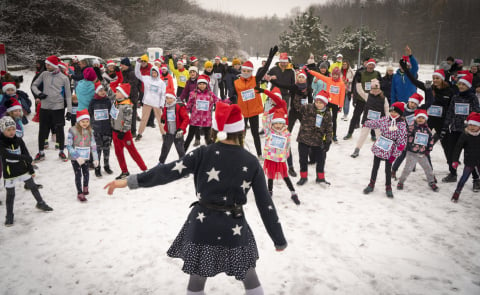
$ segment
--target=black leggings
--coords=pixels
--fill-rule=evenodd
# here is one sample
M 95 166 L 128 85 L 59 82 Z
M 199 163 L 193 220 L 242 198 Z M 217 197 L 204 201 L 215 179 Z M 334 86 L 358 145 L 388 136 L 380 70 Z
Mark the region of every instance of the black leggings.
M 13 216 L 13 212 L 15 195 L 15 187 L 11 187 L 13 188 L 6 188 L 6 215 L 9 216 Z M 38 203 L 43 201 L 37 186 L 33 180 L 33 178 L 29 178 L 29 179 L 25 181 L 27 188 L 31 190 L 32 194 L 37 202 Z
M 365 101 L 357 100 L 354 110 L 353 115 L 351 119 L 349 127 L 348 134 L 353 134 L 354 130 L 355 129 L 359 127 L 360 121 L 361 116 L 364 111 L 365 105 L 367 103 L 363 102 Z
M 329 102 L 328 107 L 330 110 L 332 115 L 333 131 L 333 137 L 336 137 L 337 123 L 337 118 L 338 114 L 339 106 L 335 104 L 330 103 Z
M 75 182 L 77 190 L 78 195 L 79 194 L 83 193 L 83 188 L 84 187 L 88 187 L 89 181 L 89 166 L 87 162 L 86 162 L 81 165 L 75 160 L 70 161 L 72 164 L 75 176 Z M 82 174 L 83 176 L 83 187 L 82 186 Z
M 374 156 L 374 160 L 372 169 L 371 178 L 371 184 L 374 184 L 376 181 L 378 171 L 380 164 L 381 161 L 385 161 L 385 168 L 386 186 L 391 186 L 391 170 L 392 164 L 387 160 L 382 159 L 376 156 Z
M 284 180 L 288 188 L 291 192 L 295 191 L 295 190 L 291 181 L 289 177 L 288 176 L 284 178 Z M 268 179 L 268 191 L 273 191 L 273 179 Z
M 447 161 L 449 168 L 449 170 L 451 174 L 456 176 L 458 174 L 457 173 L 456 169 L 452 167 L 453 157 L 454 151 L 456 144 L 462 133 L 460 132 L 450 132 L 452 133 L 447 133 L 445 137 L 445 150 Z
M 194 275 L 190 275 L 190 277 L 187 289 L 190 291 L 195 292 L 200 292 L 204 290 L 205 284 L 207 279 L 208 278 L 197 275 L 193 274 Z M 246 290 L 254 289 L 260 286 L 260 282 L 256 273 L 255 268 L 250 268 L 247 272 L 243 281 L 242 281 Z
M 200 130 L 203 130 L 203 132 L 206 144 L 208 145 L 212 143 L 212 141 L 210 137 L 210 133 L 211 127 L 202 127 L 190 125 L 189 128 L 187 137 L 184 144 L 184 151 L 186 152 L 192 140 L 197 132 L 200 132 Z
M 250 128 L 253 138 L 257 156 L 261 156 L 262 154 L 260 138 L 259 133 L 259 119 L 258 115 L 248 118 L 244 118 L 245 124 L 246 127 L 247 123 L 248 121 L 250 125 Z

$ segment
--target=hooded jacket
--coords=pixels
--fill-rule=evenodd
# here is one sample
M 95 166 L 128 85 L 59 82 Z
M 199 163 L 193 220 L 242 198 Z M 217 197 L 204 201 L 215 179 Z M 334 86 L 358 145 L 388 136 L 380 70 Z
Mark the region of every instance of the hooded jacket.
M 163 108 L 165 102 L 166 86 L 164 82 L 160 77 L 160 72 L 156 66 L 152 66 L 150 70 L 150 75 L 148 76 L 141 74 L 140 69 L 140 63 L 136 63 L 135 70 L 135 74 L 138 79 L 143 82 L 144 86 L 144 90 L 143 103 L 150 106 L 158 108 Z M 155 70 L 158 74 L 156 78 L 153 78 L 152 73 Z

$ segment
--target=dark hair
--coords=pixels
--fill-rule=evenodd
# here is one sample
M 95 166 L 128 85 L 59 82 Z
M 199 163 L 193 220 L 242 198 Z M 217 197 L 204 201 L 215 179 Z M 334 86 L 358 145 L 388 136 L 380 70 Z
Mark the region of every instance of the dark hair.
M 240 132 L 231 133 L 227 133 L 227 140 L 232 140 L 239 144 L 242 147 L 244 147 L 244 131 L 238 131 Z M 212 128 L 211 131 L 211 140 L 216 143 L 218 131 Z
M 371 58 L 369 57 L 367 57 L 363 59 L 363 62 L 367 61 Z
M 455 60 L 453 56 L 449 56 L 445 59 L 448 61 L 450 61 L 454 62 Z

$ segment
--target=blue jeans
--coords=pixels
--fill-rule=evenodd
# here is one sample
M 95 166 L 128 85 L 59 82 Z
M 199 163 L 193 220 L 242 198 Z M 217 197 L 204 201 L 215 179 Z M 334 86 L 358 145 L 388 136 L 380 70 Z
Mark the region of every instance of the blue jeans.
M 345 97 L 344 103 L 343 110 L 344 115 L 347 116 L 349 112 L 350 103 L 351 99 L 351 92 L 346 92 Z

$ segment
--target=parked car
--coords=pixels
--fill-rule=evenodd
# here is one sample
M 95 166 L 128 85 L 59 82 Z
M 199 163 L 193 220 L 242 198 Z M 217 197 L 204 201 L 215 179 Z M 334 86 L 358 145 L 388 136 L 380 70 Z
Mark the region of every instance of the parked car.
M 79 61 L 82 60 L 86 60 L 88 65 L 90 66 L 94 66 L 93 65 L 94 60 L 98 60 L 105 68 L 106 66 L 106 62 L 101 58 L 96 56 L 90 55 L 63 55 L 59 57 L 62 61 L 63 62 L 69 65 L 70 65 L 72 60 L 76 57 Z

